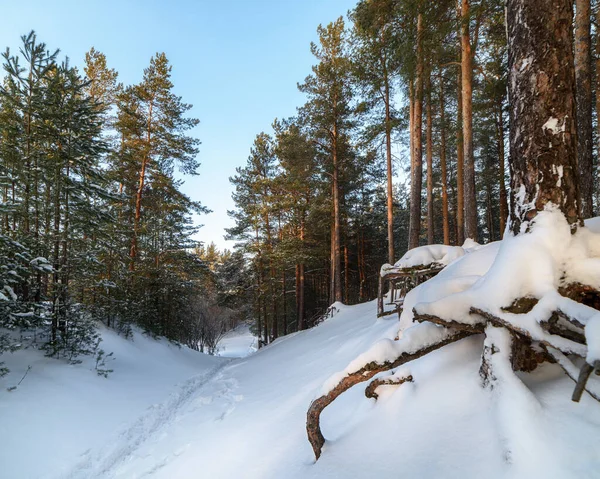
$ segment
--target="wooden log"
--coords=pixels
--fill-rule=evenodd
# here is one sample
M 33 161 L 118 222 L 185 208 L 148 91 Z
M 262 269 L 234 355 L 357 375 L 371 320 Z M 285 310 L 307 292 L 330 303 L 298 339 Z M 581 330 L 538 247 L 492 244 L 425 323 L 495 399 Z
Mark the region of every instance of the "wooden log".
M 417 351 L 411 352 L 403 352 L 393 361 L 387 361 L 381 364 L 374 362 L 369 363 L 357 371 L 344 377 L 338 384 L 327 393 L 314 400 L 311 404 L 308 410 L 307 415 L 306 427 L 308 439 L 313 449 L 315 456 L 315 460 L 319 459 L 325 440 L 320 427 L 320 417 L 323 410 L 344 392 L 355 385 L 370 379 L 380 372 L 387 371 L 398 367 L 413 360 L 417 359 L 431 352 L 444 346 L 455 342 L 472 335 L 474 333 L 467 331 L 454 331 L 454 333 L 442 340 L 425 346 Z

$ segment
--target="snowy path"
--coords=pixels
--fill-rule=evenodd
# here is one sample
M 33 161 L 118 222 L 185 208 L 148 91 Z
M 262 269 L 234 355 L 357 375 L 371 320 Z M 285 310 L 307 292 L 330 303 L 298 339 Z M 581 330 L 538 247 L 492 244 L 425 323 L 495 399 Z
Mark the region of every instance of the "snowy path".
M 56 476 L 56 479 L 69 478 L 74 479 L 96 477 L 111 477 L 118 469 L 120 464 L 145 443 L 161 433 L 161 431 L 171 423 L 178 420 L 178 412 L 192 399 L 197 400 L 202 389 L 212 380 L 218 380 L 222 375 L 222 371 L 230 362 L 226 362 L 212 369 L 187 380 L 163 402 L 152 406 L 129 426 L 116 435 L 112 440 L 99 450 L 93 451 L 87 450 L 81 460 L 68 472 L 62 472 Z

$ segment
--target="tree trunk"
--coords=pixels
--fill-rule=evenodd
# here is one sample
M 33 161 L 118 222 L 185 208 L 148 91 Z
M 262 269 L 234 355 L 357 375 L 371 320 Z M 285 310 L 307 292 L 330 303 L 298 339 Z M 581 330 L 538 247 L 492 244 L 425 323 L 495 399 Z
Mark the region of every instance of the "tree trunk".
M 500 236 L 503 237 L 505 230 L 508 217 L 508 205 L 505 181 L 505 165 L 504 142 L 504 125 L 502 107 L 502 102 L 499 102 L 497 114 L 497 123 L 496 127 L 497 131 L 497 145 L 499 157 L 499 193 L 500 225 Z
M 426 151 L 427 173 L 427 222 L 428 244 L 434 244 L 434 215 L 433 192 L 433 157 L 432 134 L 432 120 L 431 97 L 431 75 L 428 71 L 426 82 L 427 95 L 426 116 Z
M 395 259 L 394 249 L 393 218 L 393 186 L 392 179 L 393 175 L 392 166 L 391 139 L 391 124 L 390 101 L 390 90 L 386 59 L 383 57 L 384 73 L 385 105 L 385 123 L 386 145 L 387 182 L 387 209 L 388 243 L 388 262 L 394 265 Z
M 417 23 L 417 62 L 416 71 L 414 108 L 413 129 L 412 135 L 413 141 L 413 167 L 411 170 L 411 187 L 410 210 L 409 233 L 409 241 L 408 248 L 411 249 L 419 246 L 420 231 L 421 223 L 421 201 L 422 179 L 422 144 L 421 140 L 422 128 L 422 109 L 423 87 L 423 72 L 424 68 L 422 39 L 423 35 L 422 14 L 419 13 Z
M 146 170 L 149 159 L 151 147 L 151 133 L 153 109 L 153 102 L 150 102 L 148 114 L 146 138 L 146 150 L 143 155 L 139 178 L 138 189 L 136 195 L 136 200 L 134 220 L 134 228 L 130 251 L 130 271 L 134 271 L 138 250 L 138 243 L 139 225 L 141 217 L 141 208 L 143 189 L 145 184 Z
M 445 245 L 450 245 L 450 240 L 449 217 L 448 194 L 447 174 L 446 151 L 446 140 L 445 117 L 445 106 L 444 91 L 443 78 L 440 72 L 439 78 L 440 94 L 440 161 L 441 175 L 442 197 L 442 210 L 443 232 L 443 241 Z
M 581 221 L 577 175 L 577 141 L 572 21 L 573 13 L 571 0 L 558 0 L 551 3 L 544 0 L 507 0 L 507 27 L 509 50 L 508 78 L 510 114 L 511 202 L 511 229 L 514 235 L 526 231 L 531 220 L 549 204 L 560 208 L 574 232 Z
M 593 217 L 593 180 L 592 109 L 591 72 L 591 33 L 590 0 L 576 0 L 575 35 L 575 67 L 577 114 L 577 133 L 578 137 L 577 158 L 583 218 Z
M 596 119 L 600 118 L 600 32 L 598 26 L 600 26 L 600 8 L 596 8 L 596 27 L 596 62 L 595 60 L 596 70 Z M 600 121 L 597 121 L 597 125 L 596 138 L 597 138 L 596 153 L 597 158 L 600 158 Z M 600 204 L 600 189 L 596 190 L 597 199 L 597 204 Z M 600 161 L 598 161 L 596 176 L 600 176 Z
M 464 155 L 463 128 L 463 111 L 462 78 L 461 69 L 458 69 L 457 76 L 457 128 L 456 132 L 457 152 L 456 179 L 456 222 L 455 226 L 456 230 L 456 244 L 461 246 L 464 242 Z M 461 18 L 460 5 L 458 11 L 458 18 Z M 459 49 L 459 58 L 462 54 Z
M 475 171 L 473 145 L 472 118 L 472 57 L 469 28 L 470 12 L 470 5 L 469 0 L 462 0 L 461 15 L 461 51 L 462 105 L 463 142 L 464 158 L 464 209 L 465 231 L 466 236 L 477 241 L 477 209 L 475 187 Z
M 339 169 L 338 146 L 338 135 L 337 126 L 334 122 L 333 129 L 333 146 L 332 150 L 333 154 L 333 200 L 334 222 L 334 239 L 333 243 L 334 249 L 334 301 L 342 302 L 341 263 L 340 218 Z

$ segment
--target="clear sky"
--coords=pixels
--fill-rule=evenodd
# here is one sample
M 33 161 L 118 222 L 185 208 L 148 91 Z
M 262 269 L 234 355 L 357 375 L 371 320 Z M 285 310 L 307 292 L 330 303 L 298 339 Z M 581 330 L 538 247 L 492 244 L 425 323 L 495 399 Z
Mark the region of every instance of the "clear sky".
M 214 211 L 196 219 L 204 225 L 197 238 L 206 242 L 214 241 L 220 248 L 233 246 L 223 240 L 224 228 L 232 224 L 226 213 L 233 205 L 228 177 L 234 175 L 236 167 L 245 164 L 255 135 L 263 130 L 268 131 L 273 119 L 291 116 L 305 100 L 295 86 L 307 76 L 314 61 L 309 49 L 310 42 L 317 40 L 316 29 L 319 24 L 327 24 L 354 7 L 357 0 L 124 0 L 29 0 L 25 2 L 11 0 L 2 5 L 3 26 L 0 30 L 0 49 L 18 49 L 20 36 L 34 29 L 41 40 L 51 49 L 60 48 L 63 56 L 68 55 L 73 65 L 82 66 L 85 53 L 93 46 L 106 55 L 108 64 L 119 72 L 119 80 L 127 84 L 139 82 L 152 54 L 164 51 L 173 66 L 172 77 L 176 93 L 193 106 L 192 114 L 202 122 L 193 132 L 202 142 L 199 158 L 201 162 L 200 176 L 186 179 L 183 191 Z

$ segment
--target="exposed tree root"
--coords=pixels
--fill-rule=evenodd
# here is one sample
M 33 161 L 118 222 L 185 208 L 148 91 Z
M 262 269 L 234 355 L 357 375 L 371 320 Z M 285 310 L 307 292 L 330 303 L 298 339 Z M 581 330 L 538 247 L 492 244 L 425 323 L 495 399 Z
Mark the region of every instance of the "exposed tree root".
M 368 398 L 378 399 L 378 395 L 376 389 L 380 386 L 391 385 L 398 386 L 406 382 L 413 382 L 413 378 L 412 375 L 401 377 L 397 377 L 377 378 L 372 381 L 368 385 L 365 390 L 365 396 Z
M 552 335 L 548 335 L 544 338 L 540 339 L 532 337 L 530 332 L 526 329 L 510 322 L 487 311 L 472 307 L 469 312 L 472 314 L 476 314 L 484 318 L 494 325 L 499 327 L 503 327 L 532 341 L 539 341 L 540 344 L 550 346 L 566 354 L 575 354 L 582 356 L 585 349 L 582 345 L 566 338 L 561 338 L 562 340 L 559 345 L 557 341 L 553 340 Z
M 576 324 L 580 324 L 579 322 L 571 318 L 558 309 L 557 311 L 552 314 L 548 321 L 540 322 L 540 326 L 547 332 L 551 334 L 558 335 L 580 344 L 585 344 L 585 337 L 583 331 L 583 327 L 577 327 Z
M 580 372 L 565 355 L 572 354 L 585 358 L 587 351 L 584 329 L 585 318 L 577 319 L 564 312 L 556 305 L 554 310 L 546 320 L 532 323 L 514 321 L 514 315 L 530 313 L 540 301 L 534 297 L 518 298 L 498 315 L 472 306 L 469 314 L 480 317 L 464 323 L 420 312 L 413 308 L 414 322 L 431 323 L 451 331 L 450 335 L 431 344 L 424 343 L 417 351 L 403 351 L 395 360 L 382 363 L 371 362 L 340 380 L 334 388 L 312 402 L 307 413 L 306 427 L 309 441 L 318 460 L 325 442 L 320 426 L 320 417 L 323 410 L 344 392 L 359 383 L 369 380 L 379 373 L 396 368 L 446 345 L 476 334 L 486 334 L 480 372 L 484 386 L 493 388 L 496 377 L 492 366 L 496 361 L 495 354 L 501 352 L 508 358 L 514 371 L 532 371 L 543 361 L 556 361 L 577 384 L 572 399 L 578 402 L 585 389 L 594 399 L 600 401 L 600 392 L 587 386 L 587 381 L 592 371 L 600 375 L 600 360 L 591 365 L 585 363 Z M 559 293 L 565 297 L 595 308 L 600 305 L 600 294 L 587 286 L 576 284 L 561 289 Z M 377 399 L 376 387 L 383 385 L 398 385 L 412 380 L 412 376 L 397 378 L 379 378 L 372 381 L 365 390 L 366 397 Z M 509 347 L 510 351 L 500 351 Z M 509 338 L 502 334 L 511 334 Z
M 559 294 L 575 301 L 591 307 L 600 310 L 600 291 L 589 285 L 578 283 L 570 283 L 558 289 Z
M 461 323 L 453 320 L 449 320 L 436 316 L 428 314 L 418 313 L 413 307 L 414 321 L 421 322 L 430 322 L 442 326 L 453 329 L 471 332 L 474 334 L 479 334 L 484 332 L 486 324 L 483 322 L 472 324 Z
M 426 346 L 413 352 L 402 352 L 395 361 L 385 362 L 381 364 L 374 362 L 369 363 L 357 371 L 344 377 L 333 389 L 326 394 L 314 400 L 311 404 L 307 413 L 307 419 L 306 426 L 307 434 L 315 455 L 316 461 L 320 456 L 325 440 L 320 427 L 320 417 L 323 410 L 341 394 L 355 385 L 368 380 L 381 372 L 396 368 L 402 365 L 425 355 L 444 346 L 455 342 L 474 334 L 469 331 L 461 330 L 463 331 L 456 331 L 451 335 L 440 341 Z

